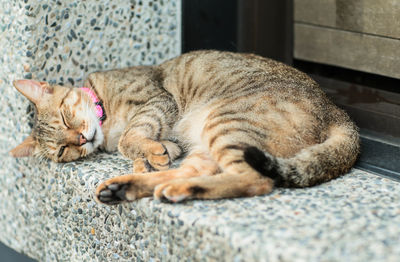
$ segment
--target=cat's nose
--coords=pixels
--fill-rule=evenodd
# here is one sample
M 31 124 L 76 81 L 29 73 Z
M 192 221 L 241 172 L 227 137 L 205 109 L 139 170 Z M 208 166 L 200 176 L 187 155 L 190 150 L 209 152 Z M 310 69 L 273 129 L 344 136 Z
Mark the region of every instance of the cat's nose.
M 82 135 L 84 134 L 79 134 L 79 144 L 80 146 L 86 144 L 87 143 L 87 139 Z

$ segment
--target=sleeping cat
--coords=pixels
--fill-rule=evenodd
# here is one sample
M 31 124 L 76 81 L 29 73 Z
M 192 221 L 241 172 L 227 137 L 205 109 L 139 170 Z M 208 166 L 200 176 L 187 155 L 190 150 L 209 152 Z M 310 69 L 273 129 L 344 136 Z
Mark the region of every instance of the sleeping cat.
M 197 51 L 187 53 L 156 66 L 141 66 L 93 73 L 88 76 L 84 88 L 72 88 L 29 80 L 19 80 L 14 82 L 15 87 L 37 106 L 36 122 L 31 135 L 10 153 L 16 157 L 34 155 L 49 158 L 57 162 L 72 161 L 89 154 L 100 148 L 109 151 L 118 150 L 126 157 L 134 161 L 134 173 L 109 179 L 97 187 L 96 198 L 101 203 L 114 204 L 150 196 L 174 202 L 190 199 L 215 199 L 269 194 L 275 186 L 307 187 L 336 178 L 349 170 L 356 160 L 359 150 L 359 138 L 357 129 L 346 113 L 336 107 L 325 95 L 314 81 L 305 74 L 284 64 L 255 55 L 215 51 Z M 188 153 L 178 169 L 168 169 L 172 161 L 182 154 L 182 150 Z

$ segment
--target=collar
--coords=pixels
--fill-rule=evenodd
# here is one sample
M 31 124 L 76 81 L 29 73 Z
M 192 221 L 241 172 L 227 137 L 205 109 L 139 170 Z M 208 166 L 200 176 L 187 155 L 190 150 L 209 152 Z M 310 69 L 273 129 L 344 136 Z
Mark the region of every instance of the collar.
M 98 98 L 93 90 L 89 88 L 85 87 L 83 87 L 79 88 L 90 96 L 92 100 L 95 105 L 96 111 L 96 116 L 98 117 L 100 126 L 101 126 L 106 117 L 105 108 L 104 110 L 103 102 L 99 99 Z

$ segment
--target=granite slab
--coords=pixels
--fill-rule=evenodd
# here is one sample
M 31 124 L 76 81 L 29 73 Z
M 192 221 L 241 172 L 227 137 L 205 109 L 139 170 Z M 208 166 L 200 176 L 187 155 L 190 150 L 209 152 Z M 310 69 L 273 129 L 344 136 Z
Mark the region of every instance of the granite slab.
M 84 160 L 66 164 L 38 163 L 34 160 L 15 160 L 4 156 L 0 163 L 13 162 L 18 168 L 17 174 L 1 177 L 0 206 L 0 240 L 7 245 L 40 261 L 397 261 L 400 257 L 400 196 L 399 183 L 355 169 L 345 176 L 315 187 L 302 189 L 276 189 L 271 195 L 249 198 L 203 201 L 194 200 L 179 204 L 162 203 L 149 198 L 117 206 L 102 206 L 93 200 L 94 189 L 100 181 L 113 176 L 130 172 L 132 163 L 118 154 L 101 153 Z

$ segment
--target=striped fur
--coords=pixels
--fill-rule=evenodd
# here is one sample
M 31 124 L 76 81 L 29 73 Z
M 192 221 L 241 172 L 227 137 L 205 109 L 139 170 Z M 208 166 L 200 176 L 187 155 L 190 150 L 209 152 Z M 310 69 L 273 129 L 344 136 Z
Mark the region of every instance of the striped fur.
M 274 186 L 274 180 L 282 186 L 306 187 L 330 180 L 348 171 L 355 161 L 359 150 L 359 141 L 357 129 L 346 114 L 330 102 L 315 82 L 304 73 L 281 63 L 254 55 L 214 51 L 198 51 L 188 53 L 155 66 L 145 66 L 93 73 L 87 79 L 87 86 L 92 87 L 103 101 L 108 116 L 102 127 L 103 140 L 101 147 L 110 151 L 118 148 L 123 155 L 134 160 L 134 173 L 107 180 L 97 188 L 96 197 L 101 203 L 112 204 L 153 195 L 157 198 L 176 202 L 191 198 L 210 199 L 259 195 L 270 193 Z M 182 149 L 187 152 L 187 156 L 178 169 L 168 170 L 171 161 L 180 155 Z

